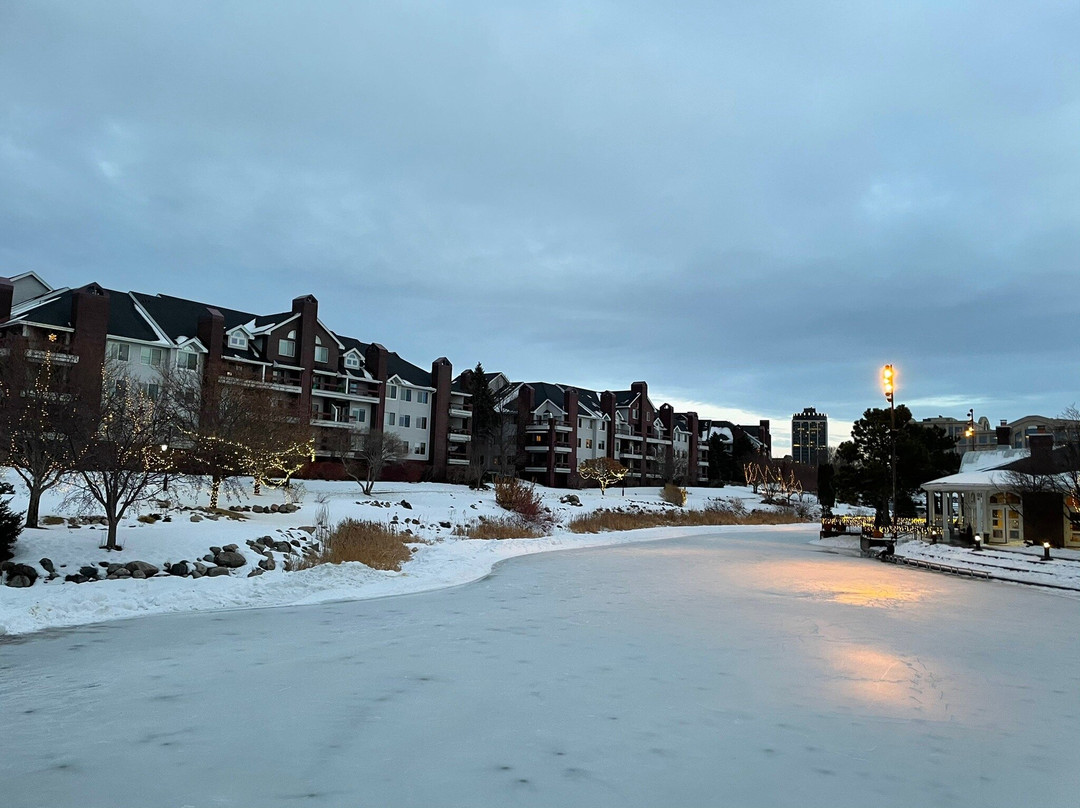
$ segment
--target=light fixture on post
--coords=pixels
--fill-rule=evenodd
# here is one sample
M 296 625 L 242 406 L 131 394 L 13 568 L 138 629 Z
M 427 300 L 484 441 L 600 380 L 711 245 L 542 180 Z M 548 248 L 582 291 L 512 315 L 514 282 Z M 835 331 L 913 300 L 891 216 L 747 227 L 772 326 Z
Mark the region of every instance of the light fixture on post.
M 970 451 L 975 451 L 975 424 L 973 414 L 973 408 L 970 408 L 968 414 L 968 425 L 965 431 L 965 435 L 969 438 L 969 445 Z
M 892 364 L 885 364 L 882 373 L 882 381 L 885 397 L 890 405 L 890 442 L 891 448 L 890 463 L 892 483 L 891 512 L 892 537 L 895 542 L 897 535 L 896 508 L 897 486 L 896 449 L 896 431 L 894 397 L 895 389 L 895 371 Z
M 167 454 L 169 447 L 167 443 L 162 443 L 160 446 L 162 457 L 165 467 L 165 472 L 163 482 L 163 492 L 168 492 L 169 468 L 169 464 L 167 460 Z

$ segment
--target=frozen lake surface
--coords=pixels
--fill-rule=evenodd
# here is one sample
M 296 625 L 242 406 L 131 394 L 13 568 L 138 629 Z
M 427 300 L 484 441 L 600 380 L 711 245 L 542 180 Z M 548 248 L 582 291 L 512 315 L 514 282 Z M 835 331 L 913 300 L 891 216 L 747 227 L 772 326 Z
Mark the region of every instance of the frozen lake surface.
M 1074 806 L 1080 789 L 1075 747 L 1080 736 L 1080 602 L 1074 597 L 1014 586 L 952 578 L 806 547 L 806 530 L 725 528 L 692 538 L 528 557 L 507 562 L 481 582 L 440 592 L 317 606 L 153 617 L 0 640 L 0 779 L 4 806 L 677 806 Z

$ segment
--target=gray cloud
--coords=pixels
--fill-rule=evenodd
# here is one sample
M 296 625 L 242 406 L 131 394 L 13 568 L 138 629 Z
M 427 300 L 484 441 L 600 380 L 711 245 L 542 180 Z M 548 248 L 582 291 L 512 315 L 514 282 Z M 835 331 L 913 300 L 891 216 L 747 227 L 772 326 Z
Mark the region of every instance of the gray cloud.
M 445 353 L 460 367 L 480 361 L 514 375 L 607 387 L 647 378 L 657 394 L 781 418 L 810 404 L 846 421 L 879 404 L 876 369 L 887 360 L 903 368 L 901 392 L 920 402 L 979 401 L 992 419 L 1058 411 L 1078 398 L 1075 303 L 1080 287 L 1080 62 L 1080 14 L 1074 4 L 822 4 L 446 3 L 354 4 L 31 3 L 14 1 L 0 7 L 0 272 L 35 269 L 57 284 L 104 283 L 274 311 L 300 292 L 318 295 L 326 321 L 359 337 L 384 341 L 420 363 Z

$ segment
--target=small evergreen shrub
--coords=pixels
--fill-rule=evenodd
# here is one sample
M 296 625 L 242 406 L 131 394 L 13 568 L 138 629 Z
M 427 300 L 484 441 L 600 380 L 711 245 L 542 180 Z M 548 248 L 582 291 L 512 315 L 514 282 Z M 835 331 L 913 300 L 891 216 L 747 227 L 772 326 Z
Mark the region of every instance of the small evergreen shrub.
M 0 500 L 0 562 L 6 561 L 12 558 L 14 553 L 14 545 L 23 529 L 23 514 L 10 510 L 10 500 Z

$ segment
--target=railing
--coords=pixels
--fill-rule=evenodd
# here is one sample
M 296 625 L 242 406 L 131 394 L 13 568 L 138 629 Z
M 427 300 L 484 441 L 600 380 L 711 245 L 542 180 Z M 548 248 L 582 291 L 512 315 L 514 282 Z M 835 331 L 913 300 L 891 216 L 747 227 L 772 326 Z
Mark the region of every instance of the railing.
M 337 423 L 357 423 L 357 417 L 349 415 L 341 416 L 332 413 L 320 412 L 313 412 L 310 419 L 317 421 L 323 421 Z

